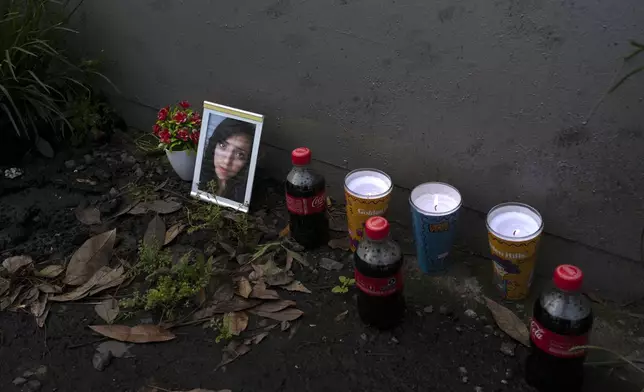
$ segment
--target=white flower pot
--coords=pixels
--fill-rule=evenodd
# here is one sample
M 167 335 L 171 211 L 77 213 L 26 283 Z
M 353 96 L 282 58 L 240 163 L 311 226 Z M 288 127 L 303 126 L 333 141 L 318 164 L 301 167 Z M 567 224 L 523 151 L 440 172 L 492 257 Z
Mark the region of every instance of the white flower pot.
M 196 152 L 191 150 L 177 151 L 172 151 L 166 150 L 166 154 L 170 163 L 175 171 L 183 181 L 192 181 L 195 167 L 196 156 Z

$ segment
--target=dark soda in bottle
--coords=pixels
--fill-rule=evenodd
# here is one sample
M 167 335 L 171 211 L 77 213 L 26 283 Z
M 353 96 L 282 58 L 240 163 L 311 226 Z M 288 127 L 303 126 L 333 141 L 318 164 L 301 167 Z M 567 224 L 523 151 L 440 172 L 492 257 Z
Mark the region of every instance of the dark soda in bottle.
M 287 207 L 290 217 L 290 234 L 301 245 L 309 249 L 317 247 L 328 242 L 328 222 L 326 214 L 325 179 L 309 167 L 311 159 L 311 152 L 308 148 L 303 147 L 293 150 L 292 155 L 293 168 L 288 174 L 285 187 Z
M 399 246 L 389 238 L 389 223 L 384 217 L 376 216 L 368 219 L 365 224 L 365 236 L 359 244 L 354 256 L 355 266 L 354 270 L 356 285 L 358 289 L 357 302 L 358 312 L 363 322 L 379 329 L 391 329 L 401 322 L 404 314 L 405 304 L 403 293 L 403 282 L 402 269 L 403 263 L 402 254 Z
M 592 307 L 589 300 L 580 292 L 583 276 L 581 269 L 572 265 L 560 265 L 555 269 L 554 278 L 554 288 L 545 291 L 535 303 L 530 327 L 531 339 L 531 351 L 526 363 L 526 381 L 541 392 L 581 392 L 583 382 L 584 364 L 586 354 L 585 350 L 575 351 L 569 351 L 573 347 L 587 344 L 593 321 Z

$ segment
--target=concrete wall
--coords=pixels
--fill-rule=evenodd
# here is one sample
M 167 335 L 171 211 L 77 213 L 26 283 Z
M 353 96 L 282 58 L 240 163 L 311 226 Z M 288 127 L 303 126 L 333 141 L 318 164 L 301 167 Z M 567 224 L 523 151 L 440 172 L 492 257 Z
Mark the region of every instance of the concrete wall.
M 520 200 L 541 210 L 549 233 L 590 250 L 600 266 L 604 257 L 619 257 L 632 262 L 640 259 L 640 236 L 644 222 L 644 74 L 614 93 L 603 97 L 619 73 L 623 74 L 621 57 L 629 52 L 628 39 L 644 39 L 642 0 L 493 0 L 485 2 L 470 0 L 290 0 L 264 1 L 87 0 L 76 22 L 81 33 L 74 47 L 85 56 L 99 56 L 105 61 L 106 73 L 121 89 L 131 125 L 148 128 L 155 119 L 153 109 L 184 97 L 197 103 L 205 99 L 266 114 L 265 152 L 273 156 L 266 164 L 279 174 L 289 164 L 287 150 L 302 145 L 310 146 L 324 171 L 373 166 L 387 171 L 402 190 L 428 180 L 446 181 L 460 188 L 469 211 L 484 212 L 500 201 Z M 400 219 L 406 219 L 405 200 L 401 200 Z

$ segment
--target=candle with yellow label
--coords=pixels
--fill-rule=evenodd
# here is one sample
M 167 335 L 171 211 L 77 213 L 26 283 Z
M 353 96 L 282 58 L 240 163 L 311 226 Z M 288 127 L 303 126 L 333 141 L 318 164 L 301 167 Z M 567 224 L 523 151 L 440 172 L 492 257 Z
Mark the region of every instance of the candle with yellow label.
M 538 211 L 529 205 L 518 203 L 502 203 L 491 209 L 487 216 L 488 239 L 493 260 L 494 280 L 504 299 L 519 300 L 527 297 L 532 281 L 536 261 L 538 245 L 543 229 L 543 221 Z
M 355 251 L 359 242 L 362 238 L 364 234 L 364 226 L 367 219 L 373 216 L 385 216 L 389 203 L 393 186 L 391 178 L 385 173 L 376 169 L 358 169 L 349 173 L 345 178 L 346 215 L 347 214 L 348 233 L 351 241 L 351 250 Z

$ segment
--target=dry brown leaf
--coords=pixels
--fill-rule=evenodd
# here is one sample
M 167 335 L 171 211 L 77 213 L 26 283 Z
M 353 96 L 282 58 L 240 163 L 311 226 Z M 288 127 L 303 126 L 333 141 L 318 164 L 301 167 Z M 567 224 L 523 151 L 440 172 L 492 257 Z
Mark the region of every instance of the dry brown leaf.
M 290 255 L 292 258 L 301 264 L 306 267 L 310 267 L 310 263 L 307 261 L 306 257 L 294 251 L 287 249 L 287 257 Z
M 116 229 L 100 234 L 89 239 L 73 254 L 67 268 L 64 283 L 77 286 L 85 283 L 102 267 L 107 265 L 111 257 L 116 237 Z
M 79 207 L 75 209 L 75 215 L 78 220 L 82 223 L 86 225 L 93 225 L 101 223 L 101 216 L 100 211 L 95 207 L 91 207 L 83 208 Z
M 237 341 L 231 341 L 222 351 L 222 359 L 215 369 L 216 370 L 232 362 L 241 356 L 246 354 L 251 350 L 249 346 Z
M 593 292 L 586 292 L 585 294 L 592 302 L 604 305 L 606 304 L 606 301 L 597 294 Z
M 3 311 L 11 306 L 21 293 L 25 285 L 18 285 L 18 286 L 13 288 L 13 289 L 8 296 L 6 296 L 0 300 L 0 311 Z
M 283 332 L 289 329 L 291 325 L 292 324 L 288 321 L 282 321 L 280 324 L 280 330 Z
M 6 269 L 9 274 L 13 274 L 17 272 L 23 267 L 30 265 L 33 263 L 32 257 L 24 255 L 20 256 L 15 256 L 7 258 L 2 262 L 2 266 Z
M 350 250 L 350 241 L 349 237 L 345 236 L 340 238 L 332 239 L 328 242 L 328 246 L 333 249 L 340 249 L 346 251 Z
M 286 285 L 290 283 L 294 280 L 293 276 L 291 272 L 283 271 L 273 275 L 266 276 L 266 283 L 271 286 L 279 286 Z
M 182 204 L 178 202 L 170 200 L 155 200 L 146 203 L 145 207 L 149 210 L 153 211 L 159 214 L 168 214 L 173 213 L 182 208 Z
M 297 302 L 290 300 L 280 300 L 276 301 L 268 301 L 261 304 L 253 308 L 252 311 L 271 312 L 269 313 L 280 311 L 291 306 L 295 306 Z
M 221 303 L 225 301 L 228 301 L 232 299 L 234 295 L 234 291 L 232 285 L 228 283 L 224 283 L 219 286 L 216 290 L 212 297 L 212 301 L 215 303 Z
M 38 300 L 33 302 L 30 306 L 30 312 L 37 318 L 42 316 L 46 309 L 48 303 L 47 301 L 48 297 L 48 293 L 40 293 L 39 297 L 38 295 Z
M 262 332 L 252 337 L 252 340 L 253 344 L 257 345 L 258 344 L 266 338 L 269 334 L 269 332 Z
M 148 209 L 147 208 L 147 204 L 144 202 L 135 202 L 131 204 L 130 204 L 116 214 L 115 217 L 121 215 L 125 213 L 132 215 L 141 215 L 147 213 Z
M 29 306 L 34 302 L 38 301 L 38 298 L 41 293 L 36 287 L 32 287 L 26 291 L 22 291 L 20 295 L 13 301 L 13 305 L 12 310 L 20 308 L 25 308 Z
M 95 286 L 90 290 L 89 295 L 90 296 L 96 295 L 98 293 L 111 288 L 121 285 L 125 281 L 127 277 L 124 275 L 125 271 L 123 266 L 120 266 L 115 269 L 108 272 L 108 273 L 98 277 L 96 281 Z
M 105 300 L 98 304 L 94 308 L 96 312 L 103 320 L 109 324 L 112 324 L 114 320 L 115 320 L 119 313 L 119 308 L 118 301 L 112 298 Z
M 99 334 L 112 339 L 125 342 L 139 343 L 162 342 L 171 340 L 176 337 L 173 333 L 157 325 L 146 324 L 133 327 L 122 325 L 97 325 L 89 326 L 90 329 Z
M 313 292 L 307 288 L 300 282 L 300 281 L 296 280 L 291 283 L 290 284 L 285 286 L 281 286 L 281 288 L 291 291 L 306 293 L 310 294 Z
M 265 263 L 261 264 L 251 263 L 251 265 L 255 273 L 252 280 L 256 280 L 261 278 L 265 276 L 269 276 L 277 274 L 283 272 L 283 270 L 277 266 L 277 265 L 271 256 Z
M 237 283 L 237 288 L 236 293 L 241 296 L 245 298 L 248 298 L 252 291 L 252 287 L 249 281 L 245 277 L 241 277 Z
M 241 254 L 236 256 L 236 261 L 237 261 L 239 265 L 243 265 L 249 262 L 249 261 L 252 256 L 252 254 Z
M 249 319 L 247 314 L 244 312 L 231 312 L 225 314 L 223 318 L 223 327 L 233 335 L 237 336 L 247 328 Z
M 39 316 L 36 319 L 37 324 L 40 328 L 44 327 L 45 323 L 49 313 L 51 306 L 51 305 L 52 304 L 48 303 L 45 308 L 44 312 Z
M 250 312 L 261 317 L 264 317 L 279 321 L 292 321 L 297 319 L 304 313 L 300 310 L 295 308 L 289 308 L 276 312 L 270 312 L 256 311 L 251 308 Z
M 34 273 L 35 277 L 50 278 L 55 278 L 65 271 L 65 267 L 61 265 L 49 265 L 41 270 Z
M 285 228 L 280 231 L 279 236 L 281 238 L 288 236 L 290 233 L 290 225 L 287 224 Z
M 339 322 L 345 319 L 348 313 L 348 310 L 344 310 L 346 311 L 342 312 L 335 317 L 335 321 L 338 322 Z
M 159 215 L 155 215 L 155 216 L 149 223 L 145 232 L 143 240 L 143 244 L 149 248 L 156 250 L 160 249 L 162 247 L 165 240 L 166 230 L 165 223 Z
M 261 300 L 251 299 L 245 299 L 239 296 L 235 296 L 230 300 L 212 305 L 197 312 L 193 316 L 195 320 L 210 317 L 215 314 L 219 314 L 243 310 L 251 308 L 261 303 Z
M 165 232 L 164 246 L 169 244 L 170 243 L 180 234 L 184 231 L 187 226 L 186 224 L 181 223 L 177 223 L 168 229 L 166 233 Z
M 91 294 L 92 295 L 111 287 L 117 282 L 124 278 L 123 276 L 124 270 L 122 266 L 114 270 L 108 267 L 102 267 L 86 282 L 72 291 L 58 296 L 51 297 L 50 300 L 56 302 L 64 302 L 77 300 L 85 297 Z
M 62 287 L 56 285 L 52 285 L 47 283 L 41 283 L 36 286 L 38 290 L 39 290 L 43 293 L 53 294 L 57 294 L 62 292 Z
M 288 253 L 287 254 L 285 260 L 286 260 L 285 263 L 284 271 L 288 272 L 289 271 L 291 270 L 293 263 L 294 259 L 292 255 Z
M 3 294 L 9 290 L 10 286 L 10 281 L 6 279 L 4 279 L 0 277 L 0 296 L 1 298 Z
M 266 285 L 260 282 L 254 286 L 250 294 L 250 298 L 269 299 L 280 299 L 278 293 L 274 290 L 266 289 Z
M 530 343 L 530 334 L 528 329 L 524 322 L 510 310 L 487 297 L 484 297 L 487 307 L 491 312 L 499 328 L 515 340 L 529 347 Z

